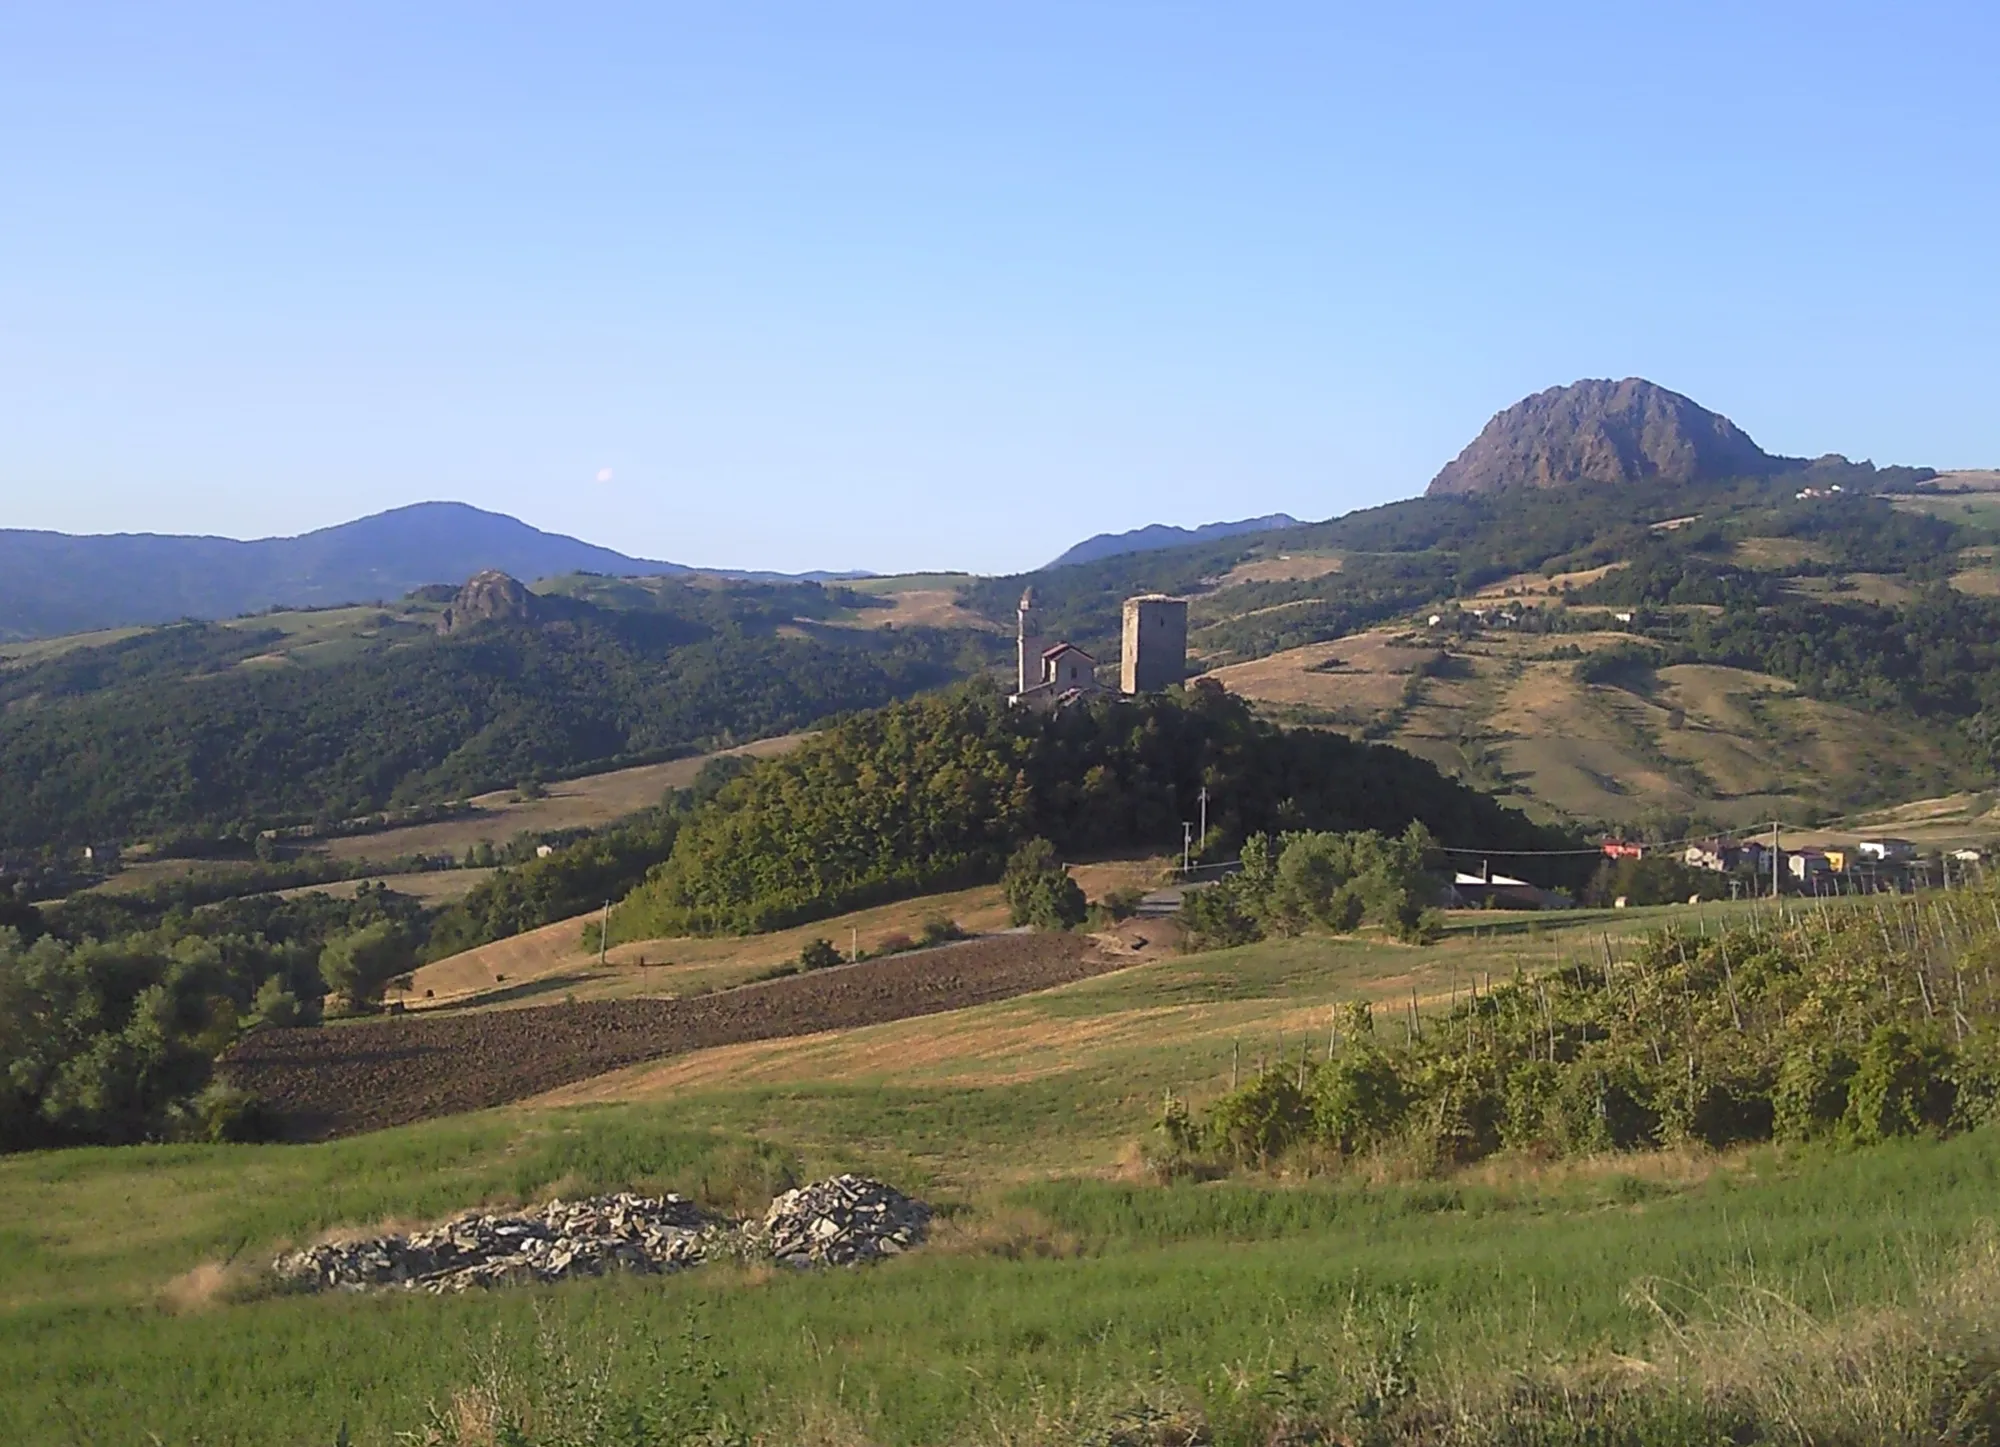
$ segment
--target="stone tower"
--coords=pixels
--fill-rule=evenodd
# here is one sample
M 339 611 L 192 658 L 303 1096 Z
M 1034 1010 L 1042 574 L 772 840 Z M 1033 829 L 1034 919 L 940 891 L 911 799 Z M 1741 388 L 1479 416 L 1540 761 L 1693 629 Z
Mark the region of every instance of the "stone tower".
M 1017 638 L 1018 658 L 1017 691 L 1024 692 L 1039 685 L 1043 680 L 1043 642 L 1035 629 L 1033 617 L 1034 593 L 1031 585 L 1025 590 L 1020 599 L 1017 612 Z
M 1123 611 L 1121 678 L 1122 691 L 1128 694 L 1155 692 L 1182 683 L 1186 674 L 1187 600 L 1160 595 L 1143 595 L 1125 600 Z

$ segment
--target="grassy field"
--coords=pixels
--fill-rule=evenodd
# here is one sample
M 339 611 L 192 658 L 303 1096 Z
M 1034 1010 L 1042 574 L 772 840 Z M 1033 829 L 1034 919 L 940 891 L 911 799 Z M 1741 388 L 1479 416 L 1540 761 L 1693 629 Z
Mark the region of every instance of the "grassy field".
M 475 813 L 461 818 L 329 840 L 323 848 L 333 858 L 345 860 L 390 860 L 414 854 L 461 854 L 481 842 L 502 845 L 519 832 L 599 827 L 659 803 L 666 790 L 689 786 L 712 754 L 695 756 L 551 783 L 541 799 L 521 799 L 510 789 L 473 798 Z M 805 735 L 793 734 L 754 742 L 719 752 L 765 758 L 789 750 Z
M 1475 971 L 1499 975 L 1609 948 L 1667 917 L 1715 923 L 1752 905 L 1565 916 L 1563 920 L 1457 915 L 1442 943 L 1428 949 L 1354 940 L 1293 940 L 1150 963 L 1025 1000 L 867 1030 L 720 1050 L 623 1073 L 520 1107 L 307 1147 L 156 1147 L 33 1154 L 0 1161 L 0 1364 L 11 1382 L 0 1415 L 15 1441 L 331 1443 L 344 1422 L 359 1444 L 422 1426 L 427 1403 L 555 1391 L 570 1360 L 615 1396 L 706 1385 L 717 1407 L 770 1442 L 1074 1442 L 1119 1403 L 1193 1401 L 1223 1441 L 1262 1441 L 1229 1415 L 1263 1411 L 1295 1353 L 1327 1392 L 1350 1392 L 1375 1368 L 1406 1373 L 1427 1392 L 1479 1392 L 1523 1369 L 1545 1372 L 1670 1353 L 1689 1331 L 1732 1328 L 1743 1300 L 1781 1301 L 1795 1331 L 1915 1304 L 1987 1237 L 2000 1176 L 2000 1139 L 1990 1133 L 1844 1155 L 1778 1151 L 1595 1159 L 1558 1165 L 1504 1158 L 1441 1180 L 1375 1176 L 1157 1187 L 1136 1171 L 1137 1153 L 1167 1088 L 1201 1099 L 1225 1088 L 1232 1062 L 1321 1048 L 1332 1003 L 1374 996 L 1393 1030 L 1400 1002 L 1443 1003 Z M 804 1276 L 741 1268 L 464 1297 L 278 1298 L 256 1288 L 254 1268 L 283 1244 L 437 1218 L 463 1208 L 618 1188 L 679 1189 L 725 1211 L 754 1211 L 781 1185 L 839 1169 L 865 1170 L 933 1199 L 945 1212 L 932 1248 L 877 1270 Z
M 796 960 L 803 944 L 824 937 L 844 951 L 878 952 L 895 937 L 918 938 L 929 920 L 948 919 L 972 934 L 1007 928 L 1009 914 L 997 884 L 877 906 L 794 928 L 754 936 L 636 941 L 613 946 L 603 960 L 582 946 L 583 928 L 590 916 L 563 921 L 426 965 L 413 975 L 411 990 L 390 995 L 412 1008 L 540 1004 L 555 998 L 600 999 L 640 996 L 678 996 L 746 982 Z M 1100 900 L 1110 889 L 1149 888 L 1165 876 L 1169 860 L 1149 857 L 1077 865 L 1072 873 L 1089 897 Z M 1153 931 L 1161 945 L 1175 937 L 1171 925 Z

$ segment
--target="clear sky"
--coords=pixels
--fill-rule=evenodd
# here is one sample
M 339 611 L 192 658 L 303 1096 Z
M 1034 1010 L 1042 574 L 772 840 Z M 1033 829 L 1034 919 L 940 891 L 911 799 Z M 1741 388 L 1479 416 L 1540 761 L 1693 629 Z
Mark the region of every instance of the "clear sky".
M 1285 510 L 1312 519 L 1417 492 L 1496 410 L 1532 390 L 1586 376 L 1645 375 L 1730 415 L 1770 450 L 1947 466 L 2000 466 L 2000 11 L 1990 4 L 1092 4 L 555 4 L 123 5 L 0 0 L 0 527 L 288 534 L 424 498 L 457 498 L 640 555 L 716 566 L 1023 569 L 1092 532 Z

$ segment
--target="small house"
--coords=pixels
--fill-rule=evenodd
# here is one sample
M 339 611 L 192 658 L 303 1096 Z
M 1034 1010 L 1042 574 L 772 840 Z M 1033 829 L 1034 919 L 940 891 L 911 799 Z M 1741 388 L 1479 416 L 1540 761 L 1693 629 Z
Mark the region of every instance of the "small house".
M 1709 841 L 1689 845 L 1683 852 L 1682 861 L 1687 868 L 1728 874 L 1737 869 L 1744 859 L 1744 850 L 1733 841 L 1718 838 Z
M 1881 838 L 1860 840 L 1855 847 L 1859 859 L 1877 863 L 1908 863 L 1915 860 L 1917 853 L 1916 846 L 1907 839 Z

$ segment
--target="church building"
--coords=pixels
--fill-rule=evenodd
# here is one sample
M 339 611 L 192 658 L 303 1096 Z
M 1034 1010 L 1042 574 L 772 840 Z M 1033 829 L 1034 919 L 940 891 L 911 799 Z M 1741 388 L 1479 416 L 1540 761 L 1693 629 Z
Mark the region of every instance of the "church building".
M 1034 592 L 1032 586 L 1023 592 L 1017 611 L 1017 689 L 1009 698 L 1010 705 L 1048 711 L 1095 695 L 1112 692 L 1096 679 L 1096 659 L 1072 642 L 1045 640 L 1037 631 L 1034 618 Z M 1123 678 L 1125 692 L 1154 691 L 1181 682 L 1185 673 L 1186 631 L 1186 601 L 1150 595 L 1128 601 L 1125 607 Z

